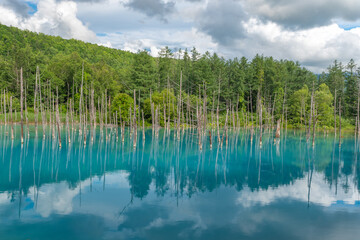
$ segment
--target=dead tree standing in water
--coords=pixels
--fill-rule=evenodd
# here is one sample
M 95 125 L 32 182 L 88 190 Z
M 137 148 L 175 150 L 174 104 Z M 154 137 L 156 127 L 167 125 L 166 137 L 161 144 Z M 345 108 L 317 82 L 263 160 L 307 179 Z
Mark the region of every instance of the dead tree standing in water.
M 281 127 L 283 128 L 284 121 L 285 111 L 286 97 L 286 87 L 287 87 L 285 84 L 284 96 L 283 100 L 282 113 L 282 122 Z
M 59 107 L 58 96 L 58 86 L 56 89 L 57 94 L 56 103 L 56 118 L 57 126 L 58 134 L 59 148 L 63 147 L 62 146 L 61 143 L 61 139 L 60 124 L 61 124 L 60 121 Z
M 177 139 L 180 140 L 180 128 L 181 114 L 182 98 L 182 72 L 181 70 L 180 81 L 180 89 L 179 96 L 178 111 L 178 115 L 177 132 Z
M 259 139 L 260 147 L 262 147 L 262 141 L 263 125 L 263 121 L 262 117 L 263 113 L 263 108 L 262 103 L 261 96 L 260 93 L 258 99 L 259 115 L 259 119 L 260 131 L 260 135 Z
M 38 81 L 39 95 L 39 104 L 38 104 L 40 108 L 42 120 L 43 137 L 44 139 L 45 137 L 45 132 L 46 118 L 46 114 L 44 110 L 44 106 L 42 100 L 42 94 L 41 87 L 40 76 L 38 79 L 39 83 Z
M 35 84 L 34 101 L 34 114 L 35 126 L 35 130 L 37 133 L 38 123 L 38 115 L 37 100 L 38 84 L 38 76 L 39 68 L 37 65 L 36 71 Z
M 134 109 L 133 122 L 134 134 L 133 143 L 133 147 L 135 150 L 137 143 L 137 126 L 136 111 L 136 90 L 134 90 Z
M 334 99 L 334 127 L 335 137 L 336 135 L 336 95 L 337 91 L 335 88 Z
M 68 142 L 70 145 L 71 141 L 70 133 L 69 118 L 69 110 L 70 112 L 69 105 L 69 101 L 67 104 L 66 122 L 67 132 L 68 138 Z M 71 98 L 70 101 L 71 103 Z
M 314 148 L 315 144 L 315 131 L 316 127 L 317 119 L 318 118 L 315 106 L 315 98 L 313 101 L 313 106 L 312 104 L 313 112 L 312 110 L 313 114 L 313 136 L 312 145 Z
M 79 134 L 81 137 L 82 131 L 82 108 L 83 92 L 83 87 L 84 71 L 84 63 L 83 61 L 82 68 L 82 73 L 81 86 L 80 91 L 79 108 L 79 118 L 80 116 L 79 123 Z
M 23 130 L 23 71 L 21 67 L 20 74 L 20 100 L 21 116 L 21 141 L 22 145 L 24 143 Z
M 314 88 L 312 91 L 311 97 L 310 112 L 309 121 L 307 135 L 307 141 L 309 141 L 310 135 L 311 125 L 313 114 L 313 109 L 314 93 Z M 314 82 L 313 84 L 313 89 L 314 87 Z
M 358 90 L 357 97 L 357 108 L 356 119 L 356 123 L 355 136 L 357 136 L 357 134 L 359 138 L 360 134 L 360 129 L 359 124 L 360 126 L 359 118 L 360 102 L 360 80 L 358 80 L 358 87 L 357 92 Z
M 341 115 L 342 111 L 341 106 L 341 96 L 339 99 L 339 147 L 341 147 L 341 136 L 342 138 L 341 131 Z
M 13 120 L 12 105 L 12 96 L 10 96 L 10 107 L 9 112 L 10 110 L 11 125 L 11 138 L 13 141 L 14 137 L 14 128 L 13 124 L 14 126 Z
M 277 121 L 276 132 L 274 141 L 276 142 L 276 139 L 280 139 L 280 125 L 281 119 L 278 119 Z
M 6 118 L 7 120 L 6 109 L 6 90 L 4 90 L 4 95 L 3 93 L 4 98 L 3 96 L 4 100 L 4 117 L 5 129 L 7 125 Z
M 27 129 L 27 133 L 29 139 L 30 136 L 29 125 L 28 113 L 27 104 L 27 84 L 25 80 L 24 85 L 24 101 L 25 117 Z
M 144 114 L 143 109 L 142 111 L 142 115 L 143 127 L 142 131 L 143 129 L 143 141 L 145 141 L 145 127 Z

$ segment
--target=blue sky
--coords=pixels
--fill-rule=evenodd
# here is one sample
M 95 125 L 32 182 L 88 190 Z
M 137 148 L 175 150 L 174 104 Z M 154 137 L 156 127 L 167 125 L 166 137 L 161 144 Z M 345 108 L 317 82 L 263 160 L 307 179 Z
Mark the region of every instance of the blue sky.
M 26 1 L 26 3 L 29 7 L 30 9 L 28 10 L 28 14 L 31 15 L 33 15 L 36 11 L 37 13 L 38 8 L 37 10 L 37 4 L 33 2 Z
M 144 0 L 0 0 L 0 23 L 34 31 L 69 38 L 74 38 L 114 48 L 135 52 L 140 49 L 148 49 L 151 55 L 156 56 L 161 48 L 168 46 L 172 49 L 190 49 L 194 46 L 201 52 L 215 52 L 226 58 L 242 57 L 253 58 L 256 53 L 281 59 L 289 59 L 300 62 L 304 66 L 318 73 L 325 69 L 333 60 L 337 59 L 346 63 L 353 57 L 358 63 L 360 56 L 360 4 L 355 0 L 301 0 Z

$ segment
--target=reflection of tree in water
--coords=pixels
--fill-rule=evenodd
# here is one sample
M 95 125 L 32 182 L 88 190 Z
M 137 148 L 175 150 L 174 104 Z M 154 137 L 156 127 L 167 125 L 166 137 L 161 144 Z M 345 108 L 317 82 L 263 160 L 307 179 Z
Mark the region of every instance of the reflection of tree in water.
M 353 169 L 357 166 L 355 165 L 357 156 L 357 151 L 354 145 L 347 144 L 344 146 L 342 146 L 340 153 L 340 161 L 342 165 L 341 168 L 341 175 L 345 176 L 345 181 L 343 182 L 342 187 L 346 194 L 350 189 L 350 185 L 349 181 L 353 181 L 350 179 L 352 174 L 354 174 L 354 170 Z M 344 143 L 349 140 L 348 139 L 344 139 Z
M 357 190 L 360 191 L 360 162 L 357 157 L 355 163 L 354 180 L 356 187 L 357 185 Z
M 154 175 L 155 175 L 155 181 L 156 193 L 160 196 L 164 196 L 167 191 L 169 190 L 168 179 L 169 172 L 167 172 L 165 167 L 161 165 L 158 165 Z M 151 183 L 151 178 L 150 181 Z
M 106 147 L 105 141 L 97 141 L 91 149 L 75 142 L 70 147 L 66 145 L 60 150 L 53 146 L 52 140 L 38 141 L 30 141 L 28 151 L 22 162 L 22 177 L 21 189 L 26 195 L 34 184 L 34 178 L 37 190 L 44 184 L 65 181 L 69 184 L 69 188 L 76 188 L 81 181 L 121 170 L 129 173 L 128 179 L 131 193 L 138 198 L 144 198 L 149 193 L 150 185 L 154 184 L 156 194 L 160 196 L 175 192 L 176 196 L 191 196 L 199 192 L 213 191 L 221 187 L 233 187 L 239 192 L 246 186 L 252 190 L 274 188 L 283 185 L 292 184 L 296 179 L 304 178 L 309 170 L 307 155 L 307 144 L 297 137 L 289 137 L 284 148 L 285 141 L 281 140 L 280 143 L 274 144 L 271 138 L 264 137 L 261 153 L 261 162 L 256 138 L 252 142 L 246 134 L 240 134 L 237 139 L 230 139 L 229 147 L 218 149 L 215 145 L 212 151 L 205 148 L 201 153 L 191 137 L 184 137 L 181 143 L 174 143 L 175 139 L 171 137 L 165 139 L 170 142 L 165 144 L 156 142 L 159 146 L 152 146 L 151 138 L 147 138 L 146 145 L 139 144 L 137 149 L 133 151 L 132 144 L 125 143 L 118 148 L 114 147 Z M 353 143 L 351 139 L 344 140 L 341 150 L 329 139 L 324 139 L 310 155 L 314 165 L 314 171 L 323 172 L 325 176 L 325 181 L 331 186 L 336 186 L 348 190 L 350 181 L 354 181 L 359 189 L 359 165 Z M 1 146 L 8 146 L 0 152 L 7 160 L 12 152 L 13 156 L 10 161 L 0 161 L 0 191 L 15 192 L 19 190 L 19 171 L 20 145 L 16 141 L 11 149 L 11 144 L 0 142 Z M 345 179 L 340 187 L 339 178 Z M 238 145 L 234 146 L 237 141 Z
M 330 187 L 334 187 L 336 193 L 340 183 L 341 187 L 346 194 L 350 189 L 350 182 L 354 181 L 355 185 L 359 188 L 359 183 L 356 179 L 358 175 L 358 144 L 357 140 L 351 139 L 344 139 L 344 144 L 342 144 L 341 148 L 336 147 L 338 141 L 334 140 L 333 143 L 333 148 L 327 150 L 331 152 L 331 161 L 325 165 L 324 169 L 325 179 L 329 183 Z M 342 179 L 342 183 L 339 182 L 341 178 Z
M 333 185 L 336 185 L 338 177 L 339 177 L 339 170 L 340 168 L 339 161 L 336 160 L 339 152 L 339 149 L 335 147 L 336 143 L 334 139 L 332 146 L 333 144 L 333 148 L 331 150 L 331 161 L 325 168 L 324 172 L 326 181 L 329 183 L 330 187 L 333 187 Z
M 141 169 L 133 171 L 131 171 L 129 176 L 128 178 L 130 186 L 130 190 L 135 196 L 136 197 L 141 199 L 145 197 L 148 193 L 152 180 L 151 176 L 146 169 L 142 168 Z

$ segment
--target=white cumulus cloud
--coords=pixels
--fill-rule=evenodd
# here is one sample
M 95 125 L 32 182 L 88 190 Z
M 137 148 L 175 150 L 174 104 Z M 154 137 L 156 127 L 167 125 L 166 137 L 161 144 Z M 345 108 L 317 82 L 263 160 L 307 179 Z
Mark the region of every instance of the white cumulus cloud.
M 27 29 L 31 31 L 40 32 L 51 35 L 60 36 L 67 39 L 72 38 L 90 42 L 97 42 L 96 34 L 93 32 L 77 18 L 77 4 L 72 1 L 64 1 L 58 2 L 54 0 L 42 0 L 38 2 L 37 11 L 32 16 L 24 17 L 19 15 L 12 9 L 0 5 L 0 23 L 13 26 L 23 29 Z
M 360 4 L 354 0 L 321 0 L 317 1 L 309 0 L 300 1 L 290 0 L 156 0 L 147 1 L 139 0 L 30 0 L 30 2 L 37 5 L 37 11 L 32 15 L 26 15 L 20 6 L 24 5 L 24 0 L 3 0 L 0 4 L 0 23 L 34 31 L 69 38 L 74 38 L 106 46 L 134 52 L 145 49 L 150 51 L 151 55 L 156 56 L 162 47 L 167 46 L 173 49 L 196 47 L 202 54 L 206 51 L 215 52 L 226 58 L 240 57 L 244 56 L 250 59 L 258 54 L 297 61 L 302 65 L 317 73 L 325 70 L 335 59 L 347 63 L 352 57 L 358 64 L 360 60 L 360 49 L 358 45 L 360 38 Z

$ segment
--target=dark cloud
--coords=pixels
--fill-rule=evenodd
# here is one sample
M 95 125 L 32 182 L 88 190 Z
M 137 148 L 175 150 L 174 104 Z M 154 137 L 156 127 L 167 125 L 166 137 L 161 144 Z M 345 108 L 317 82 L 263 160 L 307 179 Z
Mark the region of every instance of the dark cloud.
M 227 45 L 232 44 L 234 40 L 244 37 L 244 30 L 242 22 L 247 19 L 247 14 L 243 11 L 242 7 L 239 2 L 234 0 L 226 1 L 210 1 L 207 6 L 205 10 L 198 17 L 199 29 L 204 32 L 211 36 L 215 41 L 223 45 Z
M 251 14 L 260 18 L 261 20 L 266 21 L 270 20 L 290 29 L 305 29 L 320 26 L 328 25 L 335 19 L 343 19 L 349 21 L 354 21 L 360 18 L 359 12 L 360 10 L 360 3 L 356 0 L 333 1 L 323 0 L 304 0 L 300 1 L 296 0 L 245 0 L 245 7 L 249 12 Z
M 166 17 L 164 17 L 168 14 L 173 12 L 175 8 L 175 3 L 173 2 L 168 2 L 166 3 L 161 0 L 131 0 L 125 5 L 128 7 L 132 9 L 143 13 L 150 17 L 157 17 L 161 20 L 167 22 Z
M 11 9 L 16 13 L 23 17 L 27 17 L 28 16 L 28 12 L 30 9 L 30 8 L 24 1 L 18 0 L 1 0 L 0 3 L 0 5 L 2 5 Z

